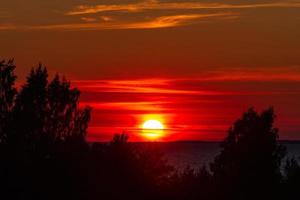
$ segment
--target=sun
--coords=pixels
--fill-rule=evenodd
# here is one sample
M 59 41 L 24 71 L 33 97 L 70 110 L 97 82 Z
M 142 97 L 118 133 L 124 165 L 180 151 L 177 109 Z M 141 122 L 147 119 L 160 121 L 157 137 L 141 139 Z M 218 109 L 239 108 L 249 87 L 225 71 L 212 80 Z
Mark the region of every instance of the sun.
M 160 130 L 164 129 L 164 127 L 162 123 L 160 121 L 156 120 L 148 120 L 146 121 L 145 121 L 143 125 L 143 129 L 147 129 Z
M 146 120 L 142 125 L 142 133 L 145 138 L 149 140 L 155 140 L 161 138 L 164 134 L 164 128 L 165 130 L 163 123 L 161 121 L 153 119 L 149 119 L 151 120 Z

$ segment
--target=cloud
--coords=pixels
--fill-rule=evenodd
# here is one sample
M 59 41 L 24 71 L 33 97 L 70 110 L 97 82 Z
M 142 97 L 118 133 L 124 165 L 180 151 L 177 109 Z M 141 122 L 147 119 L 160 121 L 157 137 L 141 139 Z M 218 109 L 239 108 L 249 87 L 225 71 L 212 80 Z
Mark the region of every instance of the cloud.
M 203 77 L 202 80 L 207 81 L 291 81 L 300 82 L 300 66 L 285 66 L 287 67 L 282 67 L 262 68 L 258 69 L 240 68 L 221 69 L 214 71 L 209 72 L 206 77 Z
M 81 17 L 81 20 L 87 22 L 94 22 L 98 20 L 96 18 L 88 17 Z
M 113 18 L 109 16 L 100 16 L 100 18 L 101 20 L 106 22 L 111 21 L 113 21 Z
M 270 3 L 248 4 L 233 4 L 213 3 L 209 3 L 187 2 L 170 2 L 166 3 L 155 1 L 147 1 L 143 2 L 129 4 L 117 4 L 105 5 L 103 4 L 94 6 L 80 5 L 74 9 L 65 13 L 67 15 L 75 15 L 92 14 L 104 12 L 118 11 L 125 12 L 139 12 L 149 10 L 183 10 L 206 9 L 238 9 L 261 8 L 270 8 L 300 7 L 300 2 L 274 2 Z
M 123 28 L 128 29 L 142 29 L 161 28 L 170 27 L 183 26 L 191 23 L 194 22 L 199 19 L 217 17 L 221 17 L 229 15 L 229 13 L 216 13 L 214 14 L 187 14 L 181 15 L 163 16 L 159 17 L 147 22 L 140 22 L 128 24 L 124 26 L 123 27 Z
M 190 88 L 180 88 L 173 87 L 173 83 L 174 79 L 159 79 L 155 80 L 149 79 L 143 79 L 141 80 L 124 80 L 120 81 L 112 80 L 105 80 L 97 82 L 98 81 L 73 81 L 73 84 L 77 87 L 86 92 L 101 93 L 126 93 L 133 94 L 131 93 L 142 94 L 169 94 L 180 95 L 184 94 L 189 95 L 207 95 L 211 96 L 218 95 L 229 95 L 232 93 L 228 92 L 211 91 L 205 90 L 190 90 Z
M 238 68 L 217 69 L 213 71 L 208 71 L 202 74 L 198 74 L 197 77 L 182 78 L 171 78 L 149 79 L 116 80 L 73 80 L 73 85 L 80 88 L 84 91 L 94 93 L 98 92 L 130 93 L 134 93 L 169 94 L 178 94 L 201 95 L 208 95 L 212 96 L 217 95 L 232 95 L 233 93 L 226 91 L 203 90 L 203 83 L 210 84 L 214 82 L 216 83 L 232 81 L 242 83 L 246 82 L 254 86 L 259 82 L 269 83 L 268 82 L 280 83 L 285 82 L 291 84 L 300 84 L 300 66 L 289 66 L 285 67 L 277 67 L 256 69 Z M 295 92 L 299 92 L 298 88 Z
M 81 17 L 80 19 L 85 22 L 92 23 L 99 21 L 106 22 L 114 21 L 113 20 L 113 18 L 109 16 L 101 16 L 97 18 L 95 17 Z
M 2 30 L 14 29 L 23 30 L 82 30 L 94 30 L 117 29 L 146 29 L 165 28 L 172 27 L 183 26 L 195 23 L 202 19 L 212 19 L 210 18 L 220 19 L 236 15 L 232 13 L 215 13 L 211 14 L 190 14 L 176 15 L 162 16 L 158 17 L 145 21 L 132 22 L 122 21 L 112 21 L 111 23 L 112 18 L 105 18 L 106 22 L 104 23 L 86 23 L 64 24 L 47 25 L 33 26 L 17 26 L 19 27 L 11 26 L 6 26 L 2 28 Z M 86 18 L 82 18 L 80 19 L 89 22 L 94 19 Z M 1 26 L 0 29 L 1 30 Z
M 81 102 L 81 106 L 89 105 L 89 106 L 93 107 L 93 110 L 114 110 L 118 111 L 122 110 L 139 111 L 143 110 L 144 111 L 155 111 L 158 109 L 162 111 L 164 110 L 168 110 L 166 108 L 162 108 L 161 104 L 162 105 L 168 104 L 170 102 L 164 102 L 158 101 L 152 102 L 154 101 L 144 101 L 138 102 L 140 101 L 128 102 L 91 102 L 87 101 L 89 102 Z

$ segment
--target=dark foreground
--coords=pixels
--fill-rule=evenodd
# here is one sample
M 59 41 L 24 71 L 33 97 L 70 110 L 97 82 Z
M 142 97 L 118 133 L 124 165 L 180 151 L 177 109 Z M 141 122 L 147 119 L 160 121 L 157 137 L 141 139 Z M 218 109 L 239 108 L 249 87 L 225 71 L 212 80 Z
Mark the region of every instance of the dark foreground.
M 156 149 L 161 152 L 168 161 L 169 164 L 173 166 L 175 170 L 182 171 L 188 166 L 195 169 L 205 165 L 209 168 L 209 163 L 213 162 L 215 157 L 220 153 L 222 149 L 221 146 L 221 142 L 209 141 L 177 141 L 173 142 L 157 142 L 150 144 L 156 147 Z M 281 169 L 283 173 L 284 171 L 285 164 L 287 159 L 292 158 L 300 158 L 300 141 L 289 141 L 285 140 L 283 141 L 279 141 L 282 145 L 286 147 L 286 155 L 282 162 Z M 137 142 L 136 145 L 141 148 L 148 143 L 142 142 Z
M 89 145 L 82 141 L 71 141 L 53 144 L 41 142 L 36 149 L 21 150 L 17 147 L 1 146 L 1 194 L 4 199 L 79 199 L 88 200 L 101 199 L 228 199 L 296 199 L 300 180 L 300 168 L 296 160 L 287 160 L 282 170 L 268 176 L 264 178 L 262 163 L 257 163 L 257 166 L 251 166 L 242 173 L 237 171 L 223 172 L 219 176 L 213 167 L 221 156 L 223 151 L 206 167 L 200 165 L 195 169 L 187 167 L 176 172 L 176 167 L 169 164 L 162 153 L 166 151 L 168 144 L 147 143 L 141 144 L 127 143 L 127 135 L 116 135 L 111 143 L 97 143 Z M 269 185 L 262 185 L 260 181 L 270 182 Z M 224 167 L 225 164 L 218 164 L 218 167 Z M 266 171 L 272 169 L 268 167 Z M 229 170 L 223 168 L 221 170 Z
M 283 199 L 298 199 L 298 191 L 300 183 L 300 168 L 296 158 L 286 159 L 286 148 L 278 140 L 278 129 L 273 127 L 275 116 L 272 107 L 258 114 L 252 107 L 246 112 L 230 128 L 227 136 L 220 145 L 220 150 L 210 162 L 206 163 L 206 167 L 200 165 L 195 169 L 187 168 L 178 172 L 166 160 L 157 145 L 146 144 L 139 146 L 127 142 L 128 138 L 125 134 L 116 135 L 110 143 L 89 145 L 85 140 L 91 108 L 78 109 L 78 102 L 80 93 L 77 89 L 71 88 L 69 82 L 56 76 L 52 81 L 48 81 L 47 70 L 41 67 L 31 71 L 26 82 L 18 92 L 14 85 L 16 78 L 14 74 L 14 66 L 12 62 L 0 62 L 0 194 L 2 199 L 33 200 L 58 200 L 62 199 L 83 200 L 91 200 L 102 199 L 106 200 L 133 199 L 145 200 L 162 199 L 218 199 L 222 200 Z

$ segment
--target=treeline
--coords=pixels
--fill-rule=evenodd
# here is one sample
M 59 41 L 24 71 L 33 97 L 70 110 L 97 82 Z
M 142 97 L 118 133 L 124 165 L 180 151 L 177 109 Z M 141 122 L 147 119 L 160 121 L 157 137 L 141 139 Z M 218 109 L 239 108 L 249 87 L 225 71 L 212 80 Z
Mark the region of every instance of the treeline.
M 273 127 L 275 116 L 272 107 L 260 113 L 251 108 L 231 126 L 226 137 L 222 143 L 222 152 L 207 166 L 201 166 L 197 169 L 186 168 L 186 170 L 179 172 L 169 165 L 163 154 L 158 151 L 155 146 L 150 144 L 140 147 L 127 142 L 128 138 L 125 134 L 115 135 L 110 143 L 102 143 L 88 144 L 85 139 L 87 129 L 91 114 L 91 107 L 79 109 L 78 104 L 80 93 L 76 88 L 72 88 L 66 79 L 57 75 L 49 82 L 46 68 L 40 66 L 30 72 L 24 85 L 17 90 L 15 85 L 16 77 L 14 73 L 15 67 L 13 61 L 1 61 L 0 66 L 0 199 L 44 200 L 69 199 L 75 200 L 114 199 L 152 199 L 219 199 L 247 200 L 254 199 L 297 199 L 300 182 L 300 168 L 298 162 L 295 158 L 287 159 L 286 163 L 281 162 L 286 154 L 285 147 L 278 142 L 278 129 Z M 280 169 L 284 163 L 284 170 Z

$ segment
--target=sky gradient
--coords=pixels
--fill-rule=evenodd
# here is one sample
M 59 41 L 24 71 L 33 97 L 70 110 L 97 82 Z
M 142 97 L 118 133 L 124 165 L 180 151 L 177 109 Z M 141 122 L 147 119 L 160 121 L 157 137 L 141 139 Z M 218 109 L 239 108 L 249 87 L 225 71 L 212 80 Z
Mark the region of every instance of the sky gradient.
M 22 81 L 31 68 L 41 62 L 47 67 L 51 75 L 57 73 L 64 74 L 77 87 L 82 91 L 81 105 L 89 105 L 93 107 L 92 121 L 89 130 L 89 140 L 109 140 L 114 133 L 126 130 L 131 136 L 132 140 L 142 140 L 139 127 L 145 118 L 154 117 L 162 119 L 167 127 L 164 140 L 219 140 L 223 138 L 231 124 L 249 107 L 253 106 L 259 110 L 273 105 L 278 116 L 276 124 L 280 129 L 280 139 L 300 139 L 300 1 L 276 1 L 206 0 L 202 1 L 168 0 L 129 1 L 125 0 L 54 0 L 50 1 L 30 0 L 1 0 L 0 5 L 0 59 L 14 58 L 17 66 L 17 74 Z

